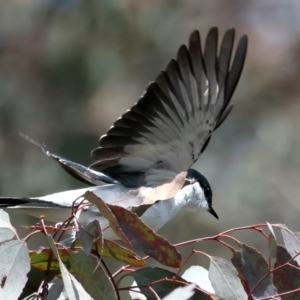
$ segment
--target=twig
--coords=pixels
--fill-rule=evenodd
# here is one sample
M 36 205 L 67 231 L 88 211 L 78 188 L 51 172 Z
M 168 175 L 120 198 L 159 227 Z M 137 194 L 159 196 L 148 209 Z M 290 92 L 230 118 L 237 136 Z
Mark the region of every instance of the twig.
M 257 283 L 250 292 L 248 296 L 251 296 L 256 289 L 267 276 L 279 269 L 285 267 L 283 266 L 289 265 L 291 261 L 295 259 L 296 257 L 300 255 L 300 252 L 297 253 L 292 257 L 285 263 L 275 268 L 268 270 L 268 271 Z
M 114 287 L 117 297 L 118 300 L 121 300 L 118 289 L 115 282 L 114 281 L 112 275 L 110 271 L 106 265 L 103 259 L 101 259 L 101 262 L 107 273 L 112 283 L 112 284 Z

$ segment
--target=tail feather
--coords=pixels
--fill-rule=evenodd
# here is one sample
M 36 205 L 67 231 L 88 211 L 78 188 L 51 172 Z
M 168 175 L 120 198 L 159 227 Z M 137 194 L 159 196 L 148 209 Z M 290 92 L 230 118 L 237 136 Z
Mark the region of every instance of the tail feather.
M 23 214 L 28 216 L 32 216 L 39 219 L 42 217 L 49 222 L 58 223 L 62 222 L 70 217 L 72 214 L 70 207 L 68 207 L 55 203 L 35 198 L 34 199 L 28 198 L 6 197 L 0 197 L 0 209 L 4 209 L 8 212 L 15 212 Z
M 62 206 L 56 203 L 51 203 L 51 202 L 35 198 L 27 198 L 9 197 L 0 197 L 0 208 L 11 207 L 21 207 L 25 208 L 26 207 L 49 207 L 49 205 L 52 207 L 62 207 Z
M 117 181 L 102 173 L 92 170 L 84 166 L 66 159 L 60 156 L 49 150 L 45 144 L 41 144 L 35 141 L 26 135 L 20 132 L 20 136 L 22 137 L 40 149 L 48 156 L 52 158 L 58 162 L 62 168 L 66 171 L 72 176 L 78 180 L 89 185 L 96 185 L 94 186 L 100 185 L 104 183 L 108 183 L 111 184 Z

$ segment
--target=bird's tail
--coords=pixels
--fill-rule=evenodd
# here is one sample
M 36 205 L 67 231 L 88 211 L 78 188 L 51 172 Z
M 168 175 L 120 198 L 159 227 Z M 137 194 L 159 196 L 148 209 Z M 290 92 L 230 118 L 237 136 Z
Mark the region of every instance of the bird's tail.
M 35 206 L 44 207 L 49 206 L 49 201 L 41 200 L 42 199 L 28 198 L 8 197 L 0 197 L 0 208 L 11 207 L 37 207 Z M 52 208 L 54 206 L 61 207 L 59 204 L 51 203 Z
M 103 173 L 95 171 L 77 163 L 71 161 L 60 156 L 49 150 L 45 144 L 41 144 L 35 141 L 26 135 L 20 132 L 20 135 L 28 141 L 33 144 L 44 152 L 48 156 L 52 158 L 57 161 L 60 165 L 62 167 L 72 176 L 77 179 L 87 184 L 96 186 L 105 183 L 110 183 L 108 184 L 116 183 L 116 181 Z
M 0 197 L 0 209 L 5 209 L 6 211 L 22 213 L 22 214 L 32 216 L 39 219 L 42 217 L 46 220 L 51 222 L 56 223 L 62 222 L 67 219 L 72 215 L 71 208 L 55 203 L 35 198 L 29 198 L 7 197 Z

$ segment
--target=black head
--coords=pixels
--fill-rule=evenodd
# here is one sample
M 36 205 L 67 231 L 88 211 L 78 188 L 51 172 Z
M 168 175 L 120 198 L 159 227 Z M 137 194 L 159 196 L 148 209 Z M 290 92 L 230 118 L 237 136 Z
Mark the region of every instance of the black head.
M 206 200 L 208 204 L 208 212 L 210 212 L 215 218 L 219 219 L 218 216 L 212 207 L 212 197 L 213 195 L 211 187 L 208 181 L 201 173 L 194 169 L 188 169 L 187 172 L 186 179 L 190 180 L 188 181 L 194 181 L 192 180 L 199 182 L 200 185 L 203 190 Z

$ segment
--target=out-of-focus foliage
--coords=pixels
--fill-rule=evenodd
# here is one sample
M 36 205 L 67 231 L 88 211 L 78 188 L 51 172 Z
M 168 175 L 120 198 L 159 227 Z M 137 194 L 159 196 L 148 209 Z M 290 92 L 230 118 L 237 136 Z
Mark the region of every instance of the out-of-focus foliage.
M 101 213 L 110 214 L 110 224 L 115 223 L 111 228 L 118 235 L 122 232 L 126 246 L 133 246 L 134 251 L 140 250 L 149 256 L 137 259 L 145 264 L 138 265 L 133 261 L 138 257 L 132 250 L 130 261 L 125 258 L 129 250 L 112 241 L 96 239 L 92 242 L 92 247 L 86 252 L 87 239 L 82 234 L 79 238 L 81 246 L 67 245 L 62 246 L 63 232 L 75 229 L 70 224 L 72 216 L 56 227 L 54 235 L 48 232 L 49 226 L 45 226 L 45 220 L 41 219 L 34 232 L 30 232 L 22 241 L 17 235 L 12 237 L 6 235 L 0 247 L 0 261 L 2 268 L 0 275 L 0 295 L 4 298 L 17 299 L 22 292 L 21 299 L 46 298 L 59 299 L 124 299 L 124 293 L 134 299 L 164 299 L 186 299 L 201 300 L 217 299 L 230 300 L 234 299 L 243 300 L 300 299 L 300 270 L 299 265 L 300 233 L 291 231 L 285 224 L 258 224 L 230 229 L 215 235 L 187 241 L 173 245 L 154 232 L 138 218 L 127 218 L 125 213 L 121 217 L 119 209 L 132 213 L 124 208 L 103 203 L 100 209 Z M 264 257 L 257 249 L 242 242 L 234 237 L 236 231 L 250 230 L 259 237 L 264 248 L 268 245 L 268 256 Z M 232 253 L 231 261 L 195 249 L 196 244 L 201 245 L 210 241 Z M 34 236 L 45 235 L 49 244 L 40 250 L 28 252 L 27 242 Z M 189 268 L 185 268 L 192 256 L 201 256 L 209 260 L 208 270 L 199 265 L 194 265 Z M 116 272 L 112 273 L 112 266 L 103 259 L 108 249 L 110 253 L 110 258 L 125 262 Z M 7 213 L 1 210 L 1 229 L 10 231 L 12 227 Z M 194 245 L 186 257 L 181 257 L 177 249 L 189 245 Z M 146 265 L 150 257 L 160 262 L 163 267 L 150 267 Z M 131 285 L 121 287 L 120 283 L 130 276 L 135 280 Z M 86 226 L 86 233 L 95 236 L 95 228 Z M 190 286 L 190 289 L 179 290 L 181 295 L 175 295 L 175 288 Z M 105 234 L 105 229 L 99 226 L 99 230 Z M 142 228 L 148 228 L 147 232 L 141 232 Z M 60 277 L 63 283 L 57 281 L 56 277 Z M 85 195 L 86 199 L 90 199 L 92 195 Z M 174 272 L 165 268 L 172 267 Z M 78 205 L 75 209 L 82 209 Z
M 300 84 L 300 3 L 296 1 L 248 1 L 236 0 L 218 1 L 178 0 L 160 1 L 128 0 L 92 1 L 68 0 L 11 0 L 0 2 L 0 194 L 7 196 L 36 196 L 82 186 L 57 166 L 55 162 L 18 136 L 18 132 L 24 132 L 69 159 L 88 165 L 93 161 L 89 156 L 91 149 L 97 146 L 97 140 L 125 110 L 138 100 L 149 81 L 153 80 L 175 54 L 180 45 L 187 42 L 191 30 L 198 29 L 203 36 L 211 26 L 218 26 L 222 34 L 227 28 L 236 27 L 238 37 L 245 32 L 249 37 L 249 48 L 244 71 L 234 97 L 235 107 L 228 119 L 214 135 L 209 146 L 195 167 L 205 175 L 211 183 L 214 194 L 214 207 L 221 218 L 218 222 L 208 214 L 181 214 L 170 223 L 160 232 L 173 242 L 215 233 L 227 228 L 267 221 L 286 224 L 292 228 L 298 228 L 300 208 L 298 197 L 300 190 Z M 214 247 L 209 253 L 220 254 Z M 211 245 L 204 245 L 202 250 L 207 250 Z M 254 237 L 251 244 L 258 242 Z

